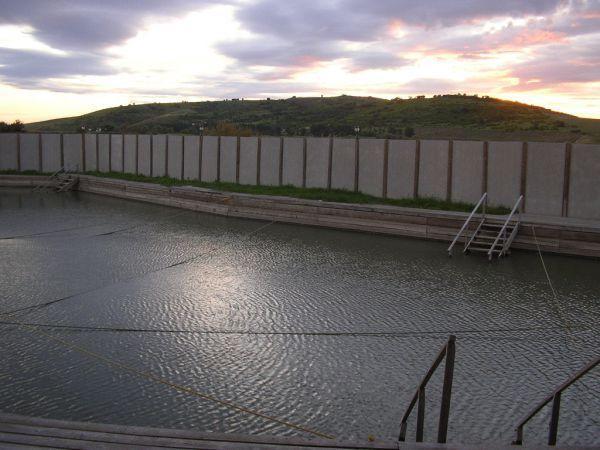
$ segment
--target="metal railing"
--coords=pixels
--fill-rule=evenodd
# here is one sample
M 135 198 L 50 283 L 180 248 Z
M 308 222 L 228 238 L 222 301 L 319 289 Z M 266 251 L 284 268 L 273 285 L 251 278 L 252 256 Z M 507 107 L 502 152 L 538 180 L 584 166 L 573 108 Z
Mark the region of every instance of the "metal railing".
M 445 357 L 444 377 L 437 438 L 437 443 L 445 443 L 446 441 L 450 407 L 451 393 L 453 379 L 455 352 L 455 336 L 450 335 L 447 342 L 440 351 L 432 365 L 422 380 L 401 420 L 400 428 L 399 441 L 405 441 L 407 429 L 407 421 L 418 399 L 417 425 L 416 434 L 416 442 L 423 442 L 425 405 L 425 389 L 428 382 L 439 365 Z
M 487 254 L 489 259 L 491 260 L 493 256 L 493 253 L 501 237 L 504 237 L 504 243 L 500 255 L 504 254 L 508 248 L 507 243 L 510 240 L 506 238 L 506 230 L 509 224 L 513 218 L 517 209 L 519 210 L 515 225 L 511 233 L 510 242 L 514 239 L 514 235 L 516 235 L 516 231 L 521 220 L 521 214 L 523 195 L 520 195 L 515 204 L 509 215 L 503 225 L 496 238 L 490 248 Z
M 454 246 L 458 241 L 480 207 L 483 205 L 482 215 L 483 213 L 482 219 L 477 230 L 481 227 L 486 215 L 487 199 L 487 192 L 482 195 L 482 196 L 473 209 L 461 228 L 448 248 L 448 252 L 449 256 L 452 256 L 452 251 Z M 472 241 L 472 237 L 477 233 L 474 233 L 471 238 Z M 469 242 L 469 239 L 464 240 Z
M 600 356 L 594 359 L 583 368 L 557 388 L 546 398 L 528 413 L 518 424 L 516 428 L 516 439 L 511 443 L 514 445 L 522 445 L 523 437 L 523 426 L 542 409 L 546 405 L 552 400 L 552 410 L 550 420 L 548 440 L 548 445 L 553 446 L 557 443 L 558 426 L 561 397 L 561 393 L 572 384 L 594 368 L 600 363 Z
M 62 174 L 69 174 L 74 173 L 78 171 L 78 166 L 72 167 L 74 166 L 62 166 L 57 170 L 50 175 L 48 177 L 45 183 L 39 184 L 32 189 L 32 192 L 40 191 L 45 190 L 51 187 L 54 183 L 57 178 Z

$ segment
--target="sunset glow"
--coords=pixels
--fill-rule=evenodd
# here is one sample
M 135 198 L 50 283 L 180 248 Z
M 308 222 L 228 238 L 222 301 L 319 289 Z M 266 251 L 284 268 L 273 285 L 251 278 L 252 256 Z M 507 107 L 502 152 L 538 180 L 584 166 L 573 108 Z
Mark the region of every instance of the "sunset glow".
M 33 121 L 81 114 L 103 108 L 132 103 L 211 100 L 227 98 L 284 98 L 292 96 L 368 95 L 388 98 L 461 92 L 498 97 L 538 105 L 579 116 L 600 118 L 600 0 L 535 0 L 530 2 L 454 1 L 437 0 L 433 2 L 391 1 L 357 2 L 353 0 L 286 2 L 271 0 L 228 1 L 114 2 L 24 0 L 18 3 L 0 0 L 0 120 Z

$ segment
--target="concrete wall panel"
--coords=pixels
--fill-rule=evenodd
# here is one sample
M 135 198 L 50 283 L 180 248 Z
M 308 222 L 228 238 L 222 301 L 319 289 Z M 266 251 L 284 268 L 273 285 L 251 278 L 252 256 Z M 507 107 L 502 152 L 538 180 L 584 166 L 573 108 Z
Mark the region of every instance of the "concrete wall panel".
M 27 170 L 39 171 L 41 166 L 39 151 L 40 142 L 41 136 L 37 134 L 20 134 L 20 144 L 21 148 L 20 153 L 20 165 L 22 171 L 29 171 Z
M 124 158 L 123 172 L 128 173 L 135 174 L 137 169 L 137 144 L 136 146 L 137 136 L 135 135 L 125 135 L 124 138 L 123 149 L 124 155 L 123 160 Z
M 488 153 L 488 203 L 495 206 L 501 206 L 512 207 L 520 195 L 522 148 L 522 142 L 490 142 Z
M 280 152 L 280 146 L 281 142 L 279 137 L 263 137 L 261 140 L 261 150 L 260 173 L 260 185 L 279 185 Z
M 172 178 L 178 179 L 182 179 L 183 159 L 183 136 L 179 135 L 168 135 L 168 176 Z
M 101 172 L 110 172 L 110 162 L 109 143 L 110 135 L 106 134 L 100 134 L 98 137 L 98 170 Z
M 484 154 L 484 143 L 475 141 L 454 141 L 453 146 L 452 177 L 452 192 L 451 197 L 452 201 L 458 202 L 477 203 L 483 194 Z
M 152 159 L 151 150 L 151 145 L 152 135 L 138 135 L 138 174 L 148 176 L 152 176 L 151 163 Z
M 42 172 L 54 172 L 58 170 L 62 167 L 61 160 L 61 134 L 42 134 Z
M 399 199 L 402 198 L 413 198 L 414 194 L 414 182 L 416 154 L 416 141 L 402 140 L 390 140 L 388 146 L 388 174 L 387 197 Z
M 167 135 L 152 135 L 153 144 L 152 176 L 157 177 L 166 176 L 166 147 Z
M 558 216 L 562 215 L 565 158 L 566 145 L 558 143 L 529 143 L 527 155 L 527 169 L 525 195 L 525 212 L 529 213 Z
M 218 174 L 217 163 L 218 165 L 218 137 L 214 136 L 203 136 L 202 153 L 201 181 L 210 182 L 217 180 Z
M 422 140 L 420 150 L 418 197 L 431 197 L 444 200 L 447 198 L 449 142 L 444 140 Z
M 96 143 L 96 134 L 85 134 L 85 156 L 84 154 L 85 161 L 85 167 L 86 171 L 97 171 L 98 167 Z
M 355 180 L 356 155 L 355 153 L 356 139 L 335 138 L 333 143 L 331 183 L 331 189 L 337 189 L 354 190 Z
M 225 136 L 221 138 L 220 165 L 220 181 L 236 183 L 237 147 L 237 137 Z
M 256 185 L 257 181 L 258 162 L 257 158 L 258 150 L 258 138 L 254 137 L 240 137 L 240 157 L 239 180 L 239 184 Z
M 111 171 L 116 172 L 123 172 L 124 161 L 123 142 L 123 135 L 113 134 L 111 137 Z
M 303 183 L 304 161 L 304 138 L 284 138 L 284 145 L 283 153 L 282 184 L 284 185 L 292 185 L 298 187 L 302 187 Z
M 189 180 L 200 180 L 200 136 L 185 136 L 183 144 L 184 146 L 184 169 L 183 178 Z
M 79 171 L 83 171 L 83 140 L 81 134 L 63 134 L 63 144 L 64 164 L 65 168 L 72 170 Z
M 572 148 L 570 170 L 570 182 L 568 216 L 570 217 L 600 220 L 600 145 L 574 144 Z
M 0 170 L 18 170 L 18 135 L 15 133 L 0 133 Z
M 330 142 L 330 138 L 320 138 L 308 137 L 307 142 L 306 180 L 306 187 L 310 187 L 327 188 L 328 182 L 329 148 Z
M 379 197 L 383 197 L 383 180 L 384 162 L 385 140 L 381 139 L 361 139 L 359 142 L 359 167 L 358 190 L 363 193 Z

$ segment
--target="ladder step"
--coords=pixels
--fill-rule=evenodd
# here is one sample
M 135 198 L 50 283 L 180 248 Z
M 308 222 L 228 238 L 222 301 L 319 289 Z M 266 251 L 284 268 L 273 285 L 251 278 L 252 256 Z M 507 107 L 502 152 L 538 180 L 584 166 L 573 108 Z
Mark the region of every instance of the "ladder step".
M 487 247 L 471 247 L 472 246 L 468 247 L 468 249 L 469 251 L 484 252 L 486 253 L 489 252 L 489 248 Z M 494 253 L 500 253 L 501 251 L 502 250 L 495 249 L 491 252 Z

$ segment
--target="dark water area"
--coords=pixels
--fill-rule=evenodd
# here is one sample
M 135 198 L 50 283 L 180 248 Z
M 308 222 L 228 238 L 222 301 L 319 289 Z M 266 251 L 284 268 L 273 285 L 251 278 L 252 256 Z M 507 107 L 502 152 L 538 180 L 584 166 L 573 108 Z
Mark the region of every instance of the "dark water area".
M 37 194 L 21 189 L 2 189 L 0 193 L 0 411 L 11 413 L 60 419 L 237 433 L 312 436 L 297 430 L 207 399 L 195 397 L 107 364 L 64 345 L 49 335 L 161 378 L 262 413 L 344 439 L 397 439 L 400 419 L 419 382 L 450 333 L 456 335 L 456 364 L 448 442 L 478 443 L 489 442 L 511 443 L 515 423 L 533 406 L 600 352 L 600 261 L 545 254 L 545 260 L 559 299 L 554 300 L 537 253 L 516 251 L 507 259 L 491 263 L 478 255 L 446 257 L 447 244 L 210 215 L 83 193 Z M 600 445 L 600 367 L 563 393 L 558 443 Z M 428 386 L 425 439 L 435 440 L 443 370 L 438 372 Z M 545 443 L 549 418 L 548 407 L 525 428 L 525 443 Z M 54 325 L 50 327 L 27 327 L 14 322 Z M 414 415 L 409 425 L 409 437 L 414 438 Z

